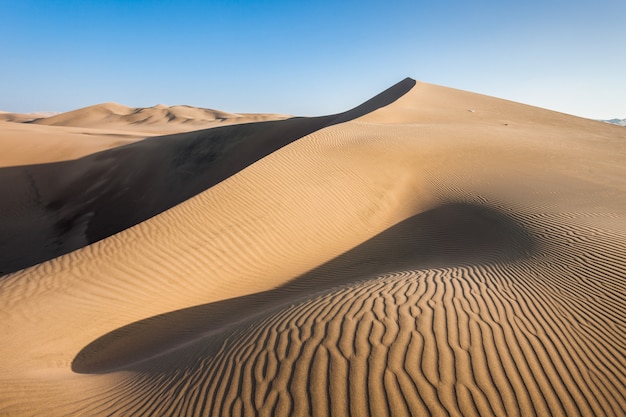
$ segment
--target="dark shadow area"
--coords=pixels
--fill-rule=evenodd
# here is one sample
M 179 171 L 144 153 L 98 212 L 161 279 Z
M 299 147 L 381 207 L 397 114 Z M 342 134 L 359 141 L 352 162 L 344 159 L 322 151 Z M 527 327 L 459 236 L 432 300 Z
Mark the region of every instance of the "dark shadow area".
M 244 124 L 151 138 L 127 145 L 93 154 L 76 160 L 45 164 L 0 168 L 0 275 L 16 271 L 67 253 L 105 238 L 150 218 L 192 197 L 231 176 L 253 163 L 286 145 L 320 129 L 357 118 L 392 103 L 409 91 L 417 82 L 407 78 L 354 109 L 335 115 Z
M 535 249 L 534 240 L 524 227 L 508 216 L 490 208 L 462 203 L 444 205 L 412 217 L 392 227 L 351 250 L 275 289 L 242 297 L 207 304 L 167 313 L 134 323 L 104 335 L 88 345 L 77 355 L 72 364 L 73 371 L 80 373 L 106 373 L 121 369 L 136 370 L 144 361 L 208 335 L 218 335 L 236 322 L 262 314 L 288 304 L 294 304 L 341 286 L 397 271 L 503 262 L 528 257 Z

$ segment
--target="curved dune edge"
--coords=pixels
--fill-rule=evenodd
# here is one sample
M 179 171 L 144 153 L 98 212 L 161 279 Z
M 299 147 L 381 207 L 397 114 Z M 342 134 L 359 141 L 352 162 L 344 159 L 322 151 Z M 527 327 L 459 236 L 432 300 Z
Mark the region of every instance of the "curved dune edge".
M 132 372 L 126 379 L 128 389 L 121 386 L 116 398 L 126 399 L 126 411 L 183 415 L 206 413 L 210 415 L 239 415 L 250 409 L 263 415 L 348 415 L 350 410 L 359 415 L 440 415 L 619 415 L 623 407 L 623 378 L 614 374 L 615 367 L 623 372 L 622 350 L 612 348 L 611 327 L 593 318 L 602 311 L 601 302 L 587 308 L 576 308 L 554 288 L 562 278 L 559 270 L 546 268 L 547 283 L 527 275 L 524 263 L 508 263 L 509 274 L 498 273 L 499 264 L 397 271 L 323 291 L 276 308 L 217 333 L 211 333 L 157 357 L 118 369 Z M 582 317 L 604 331 L 604 337 L 583 330 L 572 317 Z M 202 307 L 184 315 L 199 324 L 213 319 Z M 179 389 L 188 384 L 202 384 L 203 389 L 182 395 Z M 172 316 L 161 321 L 161 330 L 169 330 L 179 319 Z M 598 371 L 594 380 L 586 377 L 590 368 Z M 592 287 L 582 287 L 580 293 L 597 290 Z M 610 291 L 605 294 L 614 299 L 617 294 Z M 150 397 L 150 408 L 143 404 Z
M 176 123 L 166 119 L 149 125 L 108 122 L 108 118 L 98 123 L 91 123 L 87 120 L 81 120 L 77 117 L 76 123 L 65 125 L 32 124 L 32 116 L 26 120 L 20 120 L 20 116 L 25 117 L 29 115 L 18 115 L 14 118 L 0 118 L 0 168 L 16 166 L 50 163 L 77 159 L 98 152 L 130 144 L 150 137 L 239 124 L 287 119 L 293 116 L 265 114 L 246 114 L 212 120 L 192 119 L 182 123 Z
M 450 267 L 468 263 L 490 263 L 530 256 L 534 246 L 532 237 L 512 219 L 497 211 L 477 205 L 457 203 L 442 205 L 414 216 L 395 225 L 339 257 L 292 280 L 275 289 L 170 313 L 131 324 L 101 337 L 82 350 L 72 362 L 72 371 L 82 373 L 104 373 L 131 368 L 135 363 L 147 360 L 151 354 L 158 355 L 189 343 L 204 334 L 227 331 L 232 324 L 270 310 L 276 310 L 278 306 L 292 304 L 298 300 L 310 298 L 310 293 L 325 292 L 340 285 L 348 287 L 364 279 L 400 269 L 435 267 Z M 449 239 L 439 240 L 442 235 L 449 236 Z
M 625 133 L 617 128 L 486 97 L 420 83 L 393 104 L 346 123 L 328 127 L 293 142 L 189 200 L 131 228 L 82 249 L 5 277 L 0 282 L 1 330 L 6 338 L 0 348 L 0 414 L 20 415 L 476 415 L 623 415 L 626 408 L 626 312 L 624 305 L 626 258 Z M 427 119 L 422 104 L 430 103 Z
M 47 164 L 0 168 L 0 194 L 6 197 L 0 202 L 0 214 L 4 220 L 0 225 L 0 251 L 4 254 L 0 261 L 0 275 L 16 271 L 64 254 L 105 238 L 143 221 L 188 199 L 225 179 L 280 148 L 317 130 L 357 118 L 395 101 L 415 85 L 415 81 L 407 78 L 352 110 L 336 115 L 308 118 L 300 118 L 223 127 L 148 139 L 94 154 L 75 160 Z

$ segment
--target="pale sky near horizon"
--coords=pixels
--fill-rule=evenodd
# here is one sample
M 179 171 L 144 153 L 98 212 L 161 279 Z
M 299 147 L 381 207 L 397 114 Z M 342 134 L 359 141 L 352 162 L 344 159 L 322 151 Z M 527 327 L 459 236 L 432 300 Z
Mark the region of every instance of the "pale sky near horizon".
M 626 38 L 626 0 L 531 0 L 514 2 L 490 0 L 460 1 L 283 1 L 70 0 L 66 1 L 0 0 L 0 110 L 15 112 L 66 111 L 111 100 L 133 107 L 185 104 L 234 112 L 272 112 L 306 116 L 336 113 L 355 106 L 407 76 L 427 82 L 490 95 L 589 118 L 626 118 L 626 55 L 623 49 Z

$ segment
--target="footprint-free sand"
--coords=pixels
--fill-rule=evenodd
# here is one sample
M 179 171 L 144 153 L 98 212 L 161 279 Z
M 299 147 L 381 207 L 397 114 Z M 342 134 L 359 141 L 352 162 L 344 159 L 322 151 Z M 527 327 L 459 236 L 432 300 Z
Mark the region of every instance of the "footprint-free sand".
M 317 118 L 268 117 L 247 123 L 158 136 L 121 117 L 94 125 L 53 125 L 70 119 L 54 115 L 38 123 L 0 122 L 0 249 L 0 398 L 0 415 L 369 416 L 624 416 L 626 412 L 626 128 L 408 79 L 347 113 Z M 17 131 L 40 142 L 16 147 Z M 104 133 L 90 142 L 88 128 Z M 106 110 L 124 113 L 124 109 L 109 105 Z

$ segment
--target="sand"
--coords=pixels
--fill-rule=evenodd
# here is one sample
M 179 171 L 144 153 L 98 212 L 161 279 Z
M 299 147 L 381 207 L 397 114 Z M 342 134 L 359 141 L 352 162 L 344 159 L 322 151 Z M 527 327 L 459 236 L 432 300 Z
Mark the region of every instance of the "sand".
M 149 137 L 238 124 L 287 119 L 292 116 L 277 114 L 238 114 L 189 106 L 167 106 L 162 104 L 146 108 L 133 108 L 115 103 L 103 103 L 60 114 L 40 113 L 21 114 L 5 112 L 0 112 L 0 141 L 2 152 L 0 156 L 0 167 L 14 166 L 71 160 L 97 152 L 132 143 Z
M 374 100 L 341 115 L 236 126 L 147 139 L 71 161 L 74 174 L 61 162 L 0 169 L 0 185 L 13 183 L 11 198 L 0 203 L 4 256 L 3 265 L 30 265 L 0 277 L 0 415 L 261 415 L 266 416 L 555 415 L 622 416 L 626 414 L 626 129 L 464 91 L 405 80 Z M 40 263 L 34 253 L 52 255 L 60 246 L 69 252 Z M 134 152 L 146 155 L 144 165 L 135 165 Z M 198 146 L 212 138 L 220 146 Z M 159 210 L 133 215 L 155 204 Z M 117 221 L 130 226 L 114 233 Z M 238 146 L 228 147 L 227 137 L 235 138 Z M 173 160 L 190 172 L 184 177 Z M 180 189 L 175 199 L 161 197 Z

